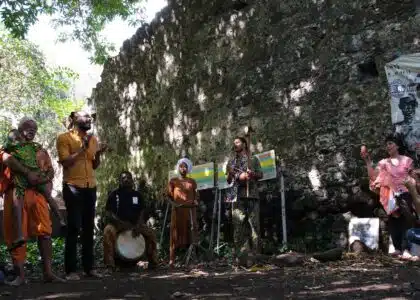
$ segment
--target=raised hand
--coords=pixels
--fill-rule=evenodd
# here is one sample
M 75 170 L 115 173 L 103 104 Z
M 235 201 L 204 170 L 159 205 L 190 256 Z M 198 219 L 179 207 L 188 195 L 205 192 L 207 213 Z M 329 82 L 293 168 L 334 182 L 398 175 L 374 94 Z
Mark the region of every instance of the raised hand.
M 360 154 L 362 158 L 362 159 L 367 160 L 371 159 L 370 158 L 370 155 L 366 146 L 364 145 L 361 146 Z

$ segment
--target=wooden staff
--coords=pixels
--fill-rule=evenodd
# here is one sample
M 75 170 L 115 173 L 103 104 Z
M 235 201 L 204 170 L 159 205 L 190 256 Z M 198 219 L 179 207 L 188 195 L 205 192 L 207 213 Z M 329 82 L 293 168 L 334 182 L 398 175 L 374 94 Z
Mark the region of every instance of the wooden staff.
M 248 126 L 246 129 L 246 133 L 245 135 L 247 143 L 247 148 L 248 146 L 247 153 L 247 170 L 250 170 L 251 168 L 251 146 L 250 148 L 251 140 L 251 132 L 253 132 L 253 130 L 251 126 Z M 247 180 L 246 185 L 246 197 L 249 198 L 249 180 Z

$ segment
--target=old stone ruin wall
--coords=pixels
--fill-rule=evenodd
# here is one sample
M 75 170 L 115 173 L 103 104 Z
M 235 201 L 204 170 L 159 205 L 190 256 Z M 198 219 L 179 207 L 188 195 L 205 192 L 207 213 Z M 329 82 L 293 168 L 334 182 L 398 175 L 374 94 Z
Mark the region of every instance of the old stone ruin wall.
M 419 23 L 412 0 L 372 1 L 281 1 L 171 0 L 152 23 L 139 28 L 135 35 L 124 42 L 120 53 L 105 64 L 102 79 L 93 92 L 91 100 L 97 107 L 101 138 L 108 141 L 115 150 L 107 156 L 99 173 L 101 195 L 116 184 L 115 179 L 122 169 L 129 168 L 156 187 L 164 187 L 168 173 L 180 156 L 186 154 L 197 164 L 221 160 L 230 153 L 232 139 L 250 124 L 256 131 L 252 139 L 254 152 L 273 149 L 285 164 L 289 230 L 290 236 L 310 249 L 323 245 L 332 246 L 345 236 L 347 223 L 343 213 L 350 212 L 358 216 L 381 215 L 376 198 L 369 192 L 366 173 L 359 155 L 360 144 L 367 143 L 376 161 L 385 155 L 381 149 L 384 136 L 391 128 L 390 107 L 384 65 L 398 55 L 419 51 Z M 279 232 L 279 196 L 276 182 L 270 182 L 262 190 L 272 195 L 265 203 L 263 210 L 266 236 L 275 231 Z

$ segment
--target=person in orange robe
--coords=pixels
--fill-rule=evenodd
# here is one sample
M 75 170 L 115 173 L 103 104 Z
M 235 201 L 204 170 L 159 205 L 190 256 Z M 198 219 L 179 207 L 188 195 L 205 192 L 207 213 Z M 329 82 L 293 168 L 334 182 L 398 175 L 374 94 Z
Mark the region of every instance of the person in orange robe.
M 198 233 L 198 228 L 196 212 L 196 208 L 191 208 L 192 216 L 193 220 L 194 234 L 191 235 L 191 231 L 190 208 L 182 207 L 182 205 L 198 205 L 197 182 L 191 178 L 187 178 L 187 174 L 191 172 L 192 168 L 192 162 L 186 158 L 181 158 L 176 165 L 180 176 L 176 178 L 171 179 L 168 185 L 168 195 L 175 203 L 181 206 L 173 205 L 172 207 L 170 233 L 170 260 L 169 264 L 171 268 L 174 266 L 176 249 L 187 246 L 197 241 Z
M 49 282 L 55 281 L 64 282 L 64 280 L 56 276 L 52 271 L 52 244 L 51 240 L 52 226 L 47 200 L 34 188 L 29 188 L 25 190 L 22 214 L 22 228 L 25 239 L 32 237 L 37 237 L 38 243 L 43 265 L 44 281 Z M 13 173 L 18 172 L 26 176 L 28 181 L 32 185 L 42 184 L 49 180 L 47 178 L 43 178 L 41 174 L 35 173 L 26 168 L 22 165 L 12 156 L 4 151 L 0 151 L 0 169 L 2 169 L 0 181 L 4 198 L 3 233 L 6 245 L 10 247 L 16 238 L 16 231 L 14 227 L 16 222 L 13 212 Z M 26 243 L 10 251 L 17 276 L 13 281 L 5 282 L 9 285 L 18 286 L 24 283 L 24 265 L 26 258 Z M 44 172 L 52 169 L 52 162 L 46 150 L 42 149 L 38 151 L 36 156 L 39 168 Z M 25 134 L 32 135 L 36 135 L 36 126 L 31 126 Z M 31 119 L 26 119 L 20 122 L 36 122 Z

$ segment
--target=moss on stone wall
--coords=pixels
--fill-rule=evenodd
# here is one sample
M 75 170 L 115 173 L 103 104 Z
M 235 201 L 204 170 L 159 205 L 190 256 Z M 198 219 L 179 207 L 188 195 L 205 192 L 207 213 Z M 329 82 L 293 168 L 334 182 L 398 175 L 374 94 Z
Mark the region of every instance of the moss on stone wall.
M 140 28 L 132 38 L 124 42 L 120 54 L 105 64 L 101 81 L 94 90 L 91 99 L 97 108 L 101 137 L 109 142 L 115 151 L 107 157 L 99 173 L 101 191 L 110 185 L 122 169 L 130 168 L 140 177 L 150 180 L 156 187 L 163 187 L 166 183 L 168 171 L 182 154 L 187 154 L 197 164 L 210 161 L 219 161 L 229 154 L 232 138 L 250 124 L 256 129 L 253 145 L 254 151 L 274 149 L 285 164 L 288 172 L 287 187 L 290 196 L 297 190 L 300 196 L 289 200 L 292 210 L 304 212 L 315 210 L 322 213 L 347 211 L 364 203 L 372 203 L 372 196 L 367 192 L 365 174 L 359 152 L 360 143 L 366 143 L 373 151 L 374 158 L 378 159 L 384 154 L 379 151 L 385 132 L 391 129 L 390 107 L 384 65 L 398 53 L 416 52 L 419 37 L 419 21 L 414 16 L 414 5 L 412 0 L 374 1 L 231 1 L 219 0 L 205 1 L 179 0 L 169 2 L 169 6 L 161 11 L 153 22 Z

